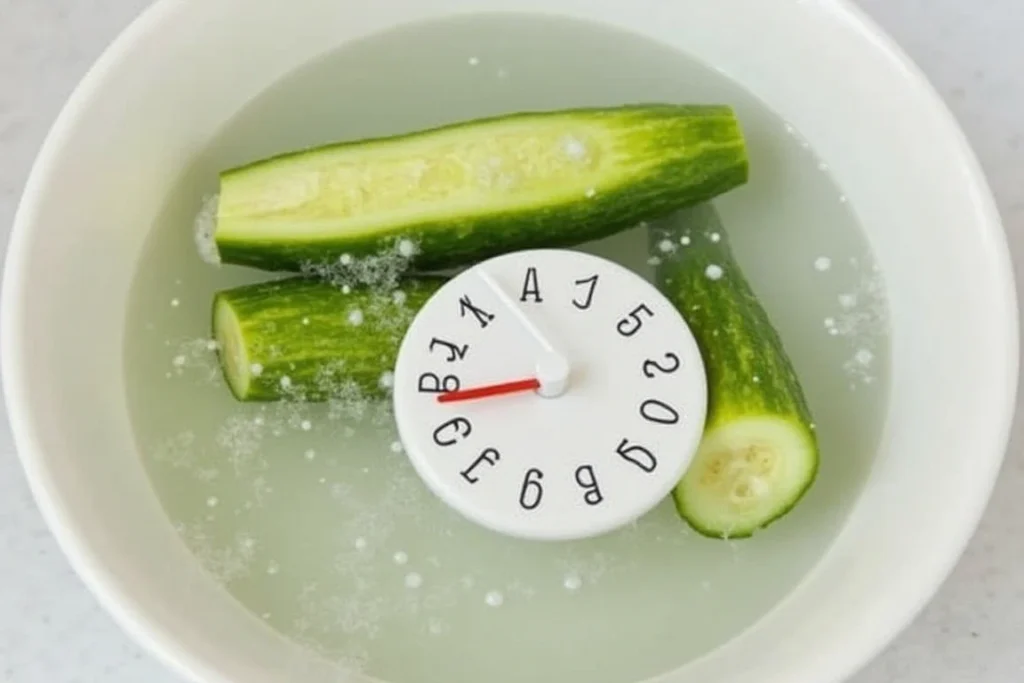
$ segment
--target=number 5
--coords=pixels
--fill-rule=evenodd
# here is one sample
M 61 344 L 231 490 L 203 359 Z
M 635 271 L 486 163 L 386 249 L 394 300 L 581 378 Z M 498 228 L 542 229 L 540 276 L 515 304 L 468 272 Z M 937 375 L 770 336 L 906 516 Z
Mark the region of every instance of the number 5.
M 630 337 L 641 329 L 643 322 L 640 315 L 642 313 L 646 313 L 648 317 L 653 317 L 653 312 L 644 304 L 640 304 L 625 317 L 620 320 L 617 325 L 617 329 L 619 333 L 626 337 Z

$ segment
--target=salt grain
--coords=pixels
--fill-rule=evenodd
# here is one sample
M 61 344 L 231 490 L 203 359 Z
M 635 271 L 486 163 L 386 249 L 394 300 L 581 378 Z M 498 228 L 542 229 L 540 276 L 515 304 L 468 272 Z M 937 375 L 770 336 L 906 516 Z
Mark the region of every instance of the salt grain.
M 825 327 L 829 329 L 835 328 L 836 322 L 834 318 L 830 317 L 826 317 L 823 322 Z
M 305 431 L 309 431 L 312 429 L 312 425 L 311 421 L 307 420 L 303 420 L 300 425 L 302 430 Z
M 264 368 L 260 363 L 254 363 L 250 365 L 250 370 L 251 374 L 255 377 L 259 377 L 262 373 Z
M 662 263 L 662 259 L 657 256 L 652 256 L 647 260 L 647 264 L 653 266 L 657 266 Z
M 417 248 L 415 243 L 408 239 L 403 239 L 398 242 L 398 253 L 402 256 L 408 258 L 412 256 L 416 253 Z
M 346 253 L 341 255 L 338 260 L 341 265 L 346 266 L 351 265 L 354 260 L 352 255 Z
M 277 575 L 280 571 L 280 566 L 276 562 L 272 561 L 268 565 L 266 571 L 267 575 Z
M 860 364 L 865 366 L 870 364 L 874 358 L 874 354 L 870 350 L 866 349 L 859 349 L 854 356 L 855 360 Z
M 823 256 L 815 259 L 814 264 L 814 268 L 818 271 L 822 272 L 827 271 L 831 268 L 832 263 L 830 258 Z
M 408 561 L 408 554 L 402 551 L 394 552 L 393 559 L 395 564 L 402 565 L 406 564 Z
M 175 298 L 171 300 L 170 305 L 173 307 L 178 307 L 180 304 L 180 300 L 177 298 Z
M 279 383 L 282 389 L 286 390 L 292 387 L 292 382 L 289 376 L 285 375 L 280 378 Z
M 302 320 L 302 324 L 305 325 L 309 325 L 310 323 L 310 318 L 306 317 L 305 316 Z
M 596 189 L 594 188 L 588 188 L 585 193 L 585 197 L 588 198 L 592 198 L 597 195 L 596 194 Z
M 397 440 L 392 442 L 390 446 L 390 450 L 395 453 L 401 453 L 404 449 L 403 444 Z
M 676 248 L 672 241 L 668 239 L 663 239 L 665 240 L 660 241 L 658 245 L 659 250 L 665 253 L 671 252 Z
M 316 452 L 312 449 L 305 450 L 304 456 L 306 460 L 310 461 L 314 460 L 316 456 Z
M 721 279 L 724 273 L 723 269 L 718 265 L 712 264 L 707 266 L 705 270 L 705 275 L 708 279 L 713 280 L 717 280 Z
M 475 66 L 479 65 L 480 61 L 479 58 L 474 56 L 474 57 L 469 57 L 468 62 L 470 66 Z
M 686 246 L 690 245 L 691 241 L 690 237 L 685 235 L 679 239 L 681 245 Z
M 401 306 L 406 302 L 407 296 L 405 292 L 401 290 L 396 290 L 392 295 L 393 302 L 397 305 Z
M 563 150 L 565 151 L 566 155 L 575 160 L 581 160 L 587 157 L 587 148 L 581 141 L 573 137 L 567 137 L 563 142 Z
M 346 284 L 342 286 L 342 293 L 348 295 L 346 294 L 350 294 L 352 290 L 351 286 Z
M 721 235 L 717 232 L 712 232 L 709 236 L 710 241 L 714 243 L 718 243 L 721 239 Z
M 575 591 L 580 589 L 582 585 L 582 578 L 578 574 L 572 573 L 564 578 L 563 584 L 566 589 L 570 591 Z
M 500 607 L 504 602 L 504 597 L 502 593 L 498 591 L 490 591 L 485 596 L 485 603 L 492 607 Z
M 175 367 L 183 367 L 186 363 L 187 358 L 183 355 L 178 355 L 171 361 Z
M 407 574 L 404 580 L 406 587 L 411 588 L 417 588 L 421 586 L 423 582 L 422 576 L 417 573 L 414 572 Z
M 378 381 L 379 387 L 383 389 L 391 389 L 394 385 L 394 373 L 389 371 L 385 371 L 380 377 Z
M 212 496 L 208 498 L 206 502 L 207 506 L 212 508 L 217 506 L 219 502 L 218 498 Z
M 840 294 L 838 297 L 838 301 L 841 307 L 845 309 L 850 309 L 854 307 L 857 302 L 857 298 L 855 294 Z
M 354 544 L 355 548 L 359 550 L 364 550 L 367 546 L 367 542 L 365 538 L 361 537 L 355 539 Z
M 347 317 L 348 323 L 354 326 L 358 326 L 362 324 L 364 319 L 364 315 L 362 311 L 358 309 L 353 309 L 355 310 L 350 311 Z

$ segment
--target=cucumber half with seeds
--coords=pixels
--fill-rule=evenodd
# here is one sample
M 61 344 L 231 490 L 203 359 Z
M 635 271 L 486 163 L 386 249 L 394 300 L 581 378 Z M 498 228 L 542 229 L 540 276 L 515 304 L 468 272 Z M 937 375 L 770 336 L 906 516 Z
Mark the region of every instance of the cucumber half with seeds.
M 709 406 L 703 439 L 689 469 L 672 494 L 679 513 L 700 534 L 721 538 L 745 538 L 788 513 L 800 500 L 816 478 L 820 453 L 810 411 L 799 381 L 780 338 L 734 258 L 717 211 L 709 202 L 684 210 L 649 229 L 651 253 L 659 259 L 655 278 L 660 289 L 673 301 L 695 335 L 705 363 L 709 388 Z
M 611 235 L 638 223 L 721 194 L 748 181 L 748 159 L 744 138 L 733 110 L 727 106 L 653 104 L 521 113 L 463 122 L 410 134 L 335 144 L 271 158 L 222 173 L 213 235 L 220 262 L 272 270 L 301 271 L 310 264 L 332 263 L 346 253 L 356 257 L 399 247 L 410 256 L 415 269 L 430 270 L 461 266 L 516 249 L 569 246 Z
M 401 283 L 401 288 L 389 293 L 366 287 L 346 291 L 326 281 L 295 276 L 285 279 L 233 288 L 216 293 L 213 304 L 213 337 L 218 342 L 220 365 L 234 398 L 244 402 L 290 400 L 325 401 L 333 398 L 384 397 L 390 389 L 388 382 L 400 342 L 417 311 L 445 280 L 438 277 L 409 278 Z

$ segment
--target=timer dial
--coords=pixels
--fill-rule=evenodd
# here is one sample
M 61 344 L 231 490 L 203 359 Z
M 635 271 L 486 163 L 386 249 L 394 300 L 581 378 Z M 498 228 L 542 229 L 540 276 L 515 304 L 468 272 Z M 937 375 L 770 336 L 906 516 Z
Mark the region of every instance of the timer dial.
M 465 270 L 441 287 L 416 315 L 401 344 L 395 369 L 394 406 L 399 435 L 415 468 L 431 490 L 464 516 L 492 530 L 517 537 L 542 540 L 567 540 L 602 534 L 635 520 L 660 503 L 682 477 L 699 444 L 706 414 L 707 393 L 704 366 L 693 335 L 670 301 L 639 275 L 606 259 L 573 250 L 543 249 L 514 252 L 493 258 Z

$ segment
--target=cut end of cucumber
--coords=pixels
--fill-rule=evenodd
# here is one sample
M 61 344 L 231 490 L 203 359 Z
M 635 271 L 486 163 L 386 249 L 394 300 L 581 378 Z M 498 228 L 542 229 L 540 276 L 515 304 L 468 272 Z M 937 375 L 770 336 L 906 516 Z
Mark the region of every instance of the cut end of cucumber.
M 243 401 L 247 399 L 251 390 L 256 374 L 249 358 L 240 319 L 227 297 L 219 296 L 214 301 L 213 324 L 213 334 L 218 346 L 225 379 L 232 393 L 236 399 Z
M 718 538 L 745 538 L 783 516 L 792 509 L 812 484 L 817 472 L 818 452 L 816 437 L 797 417 L 760 416 L 731 420 L 707 432 L 688 471 L 673 493 L 676 506 L 681 516 L 702 535 Z

